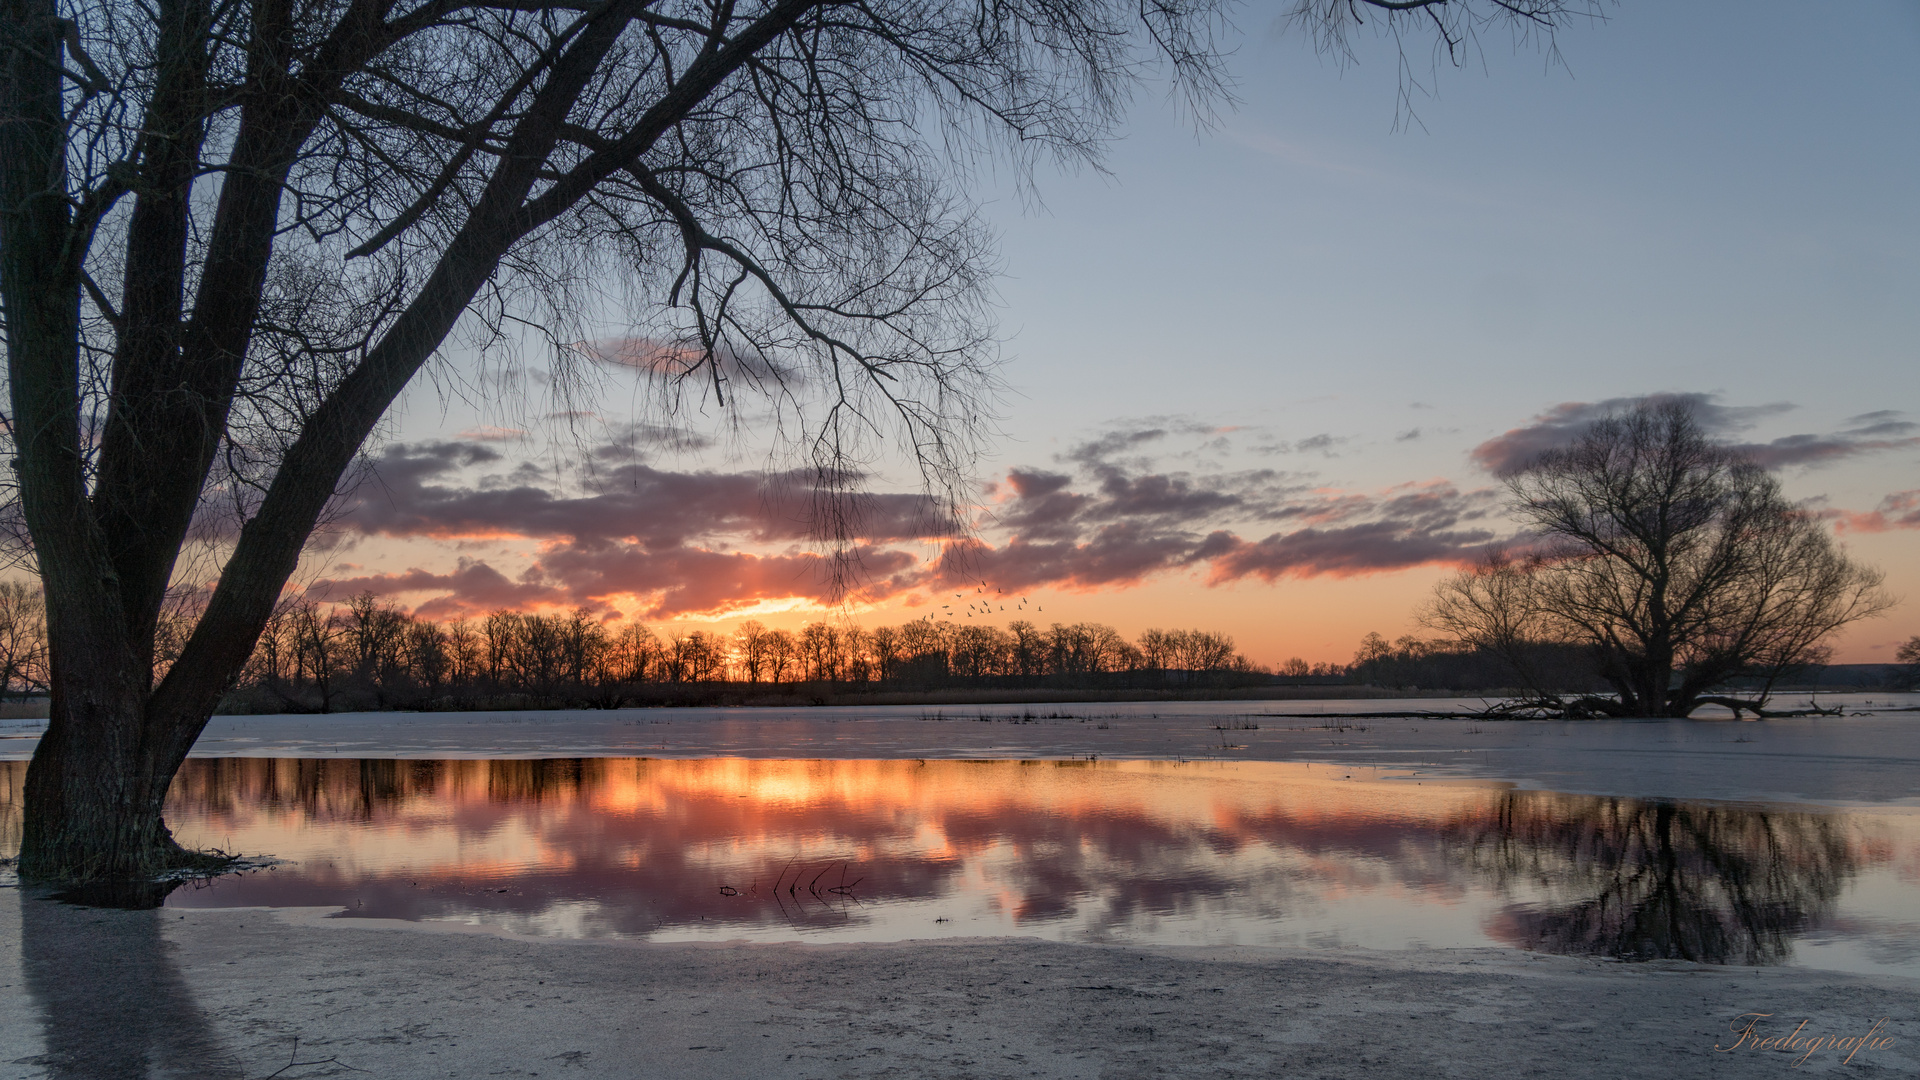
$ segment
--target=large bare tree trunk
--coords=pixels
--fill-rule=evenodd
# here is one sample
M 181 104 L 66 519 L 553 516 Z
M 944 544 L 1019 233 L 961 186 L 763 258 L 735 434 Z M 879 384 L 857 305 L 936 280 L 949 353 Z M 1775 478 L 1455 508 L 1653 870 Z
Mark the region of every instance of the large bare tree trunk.
M 92 497 L 86 490 L 77 399 L 80 276 L 74 216 L 60 184 L 64 149 L 58 68 L 17 49 L 8 51 L 6 105 L 26 122 L 0 126 L 0 150 L 16 154 L 4 174 L 9 215 L 0 245 L 8 296 L 34 299 L 8 310 L 8 355 L 23 510 L 34 537 L 48 604 L 52 697 L 51 721 L 28 771 L 20 873 L 27 880 L 66 882 L 148 877 L 159 871 L 220 861 L 179 847 L 164 824 L 163 807 L 172 777 L 250 654 L 317 520 L 354 456 L 393 400 L 441 342 L 514 242 L 543 220 L 522 207 L 571 104 L 632 16 L 630 9 L 601 14 L 560 56 L 509 144 L 478 205 L 405 312 L 313 414 L 285 455 L 258 510 L 244 526 L 195 631 L 164 680 L 152 685 L 154 628 L 172 568 L 226 421 L 271 253 L 284 170 L 315 122 L 270 93 L 243 114 L 233 153 L 251 165 L 223 183 L 200 300 L 183 327 L 178 290 L 155 298 L 152 282 L 130 266 L 113 402 Z M 161 177 L 136 202 L 129 253 L 165 267 L 182 259 L 180 177 Z M 0 0 L 9 22 L 46 35 L 39 59 L 59 53 L 60 22 L 49 0 Z M 198 128 L 155 123 L 167 101 L 162 78 L 150 114 L 150 142 L 198 142 Z M 193 41 L 175 47 L 181 95 L 192 96 L 204 74 Z M 183 39 L 202 31 L 195 5 L 168 0 Z M 276 3 L 261 2 L 261 54 L 273 59 Z M 777 34 L 812 2 L 796 0 L 758 34 Z M 269 61 L 256 76 L 270 88 L 285 69 Z M 715 82 L 731 68 L 721 62 L 705 77 Z M 136 327 L 131 318 L 141 309 L 155 312 Z
M 53 719 L 34 756 L 24 790 L 27 808 L 21 850 L 21 873 L 30 880 L 79 881 L 120 878 L 148 878 L 168 869 L 217 865 L 221 859 L 190 852 L 175 843 L 163 820 L 164 799 L 178 763 L 176 756 L 142 738 L 143 709 L 124 694 L 88 695 L 79 685 L 84 679 L 56 679 L 52 697 Z

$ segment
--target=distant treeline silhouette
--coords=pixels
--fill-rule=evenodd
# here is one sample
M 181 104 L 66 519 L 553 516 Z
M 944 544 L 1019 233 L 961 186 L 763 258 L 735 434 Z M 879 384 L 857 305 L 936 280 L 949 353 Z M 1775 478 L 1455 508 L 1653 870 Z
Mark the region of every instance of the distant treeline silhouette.
M 1390 643 L 1378 632 L 1365 635 L 1352 662 L 1341 668 L 1349 683 L 1387 689 L 1534 696 L 1544 692 L 1562 695 L 1606 695 L 1611 688 L 1595 670 L 1588 646 L 1570 642 L 1536 642 L 1508 646 L 1504 651 L 1471 647 L 1449 639 L 1421 639 L 1408 634 Z M 1779 689 L 1870 690 L 1912 691 L 1920 687 L 1920 636 L 1902 645 L 1895 664 L 1809 664 L 1791 673 L 1793 678 L 1779 684 Z M 1730 688 L 1743 689 L 1756 677 L 1737 672 L 1723 683 Z M 1516 656 L 1527 666 L 1524 673 L 1513 663 Z
M 1104 624 L 972 626 L 928 619 L 870 629 L 820 620 L 790 632 L 749 621 L 730 634 L 700 630 L 662 635 L 637 622 L 611 625 L 585 609 L 566 614 L 533 614 L 502 610 L 477 618 L 440 622 L 413 616 L 369 593 L 334 606 L 301 601 L 285 607 L 268 626 L 228 705 L 239 710 L 312 710 L 568 705 L 607 708 L 664 701 L 661 688 L 733 687 L 922 690 L 953 688 L 1124 689 L 1226 687 L 1267 683 L 1274 675 L 1237 652 L 1231 637 L 1202 630 L 1148 630 L 1132 642 Z M 1302 673 L 1337 681 L 1345 672 L 1332 664 L 1309 668 Z
M 1351 682 L 1382 687 L 1459 692 L 1510 690 L 1527 686 L 1527 677 L 1542 680 L 1549 689 L 1563 693 L 1602 693 L 1607 687 L 1593 672 L 1583 649 L 1573 645 L 1543 642 L 1532 647 L 1527 676 L 1516 670 L 1510 658 L 1488 649 L 1470 648 L 1446 639 L 1420 639 L 1408 634 L 1390 643 L 1379 633 L 1366 634 L 1345 672 Z
M 1271 669 L 1247 660 L 1228 635 L 1201 630 L 1147 630 L 1130 642 L 1112 627 L 1096 623 L 1037 625 L 1019 620 L 1003 628 L 928 619 L 870 629 L 822 620 L 788 632 L 748 621 L 733 632 L 658 633 L 638 623 L 610 625 L 585 609 L 566 614 L 530 614 L 501 610 L 479 618 L 441 621 L 420 618 L 367 593 L 339 605 L 294 601 L 276 613 L 226 704 L 228 712 L 336 711 L 346 709 L 456 709 L 740 702 L 806 692 L 1051 691 L 1198 691 L 1278 685 L 1350 685 L 1447 693 L 1510 693 L 1524 684 L 1506 656 L 1444 640 L 1366 634 L 1349 665 L 1289 660 Z M 37 586 L 0 580 L 0 693 L 43 694 L 47 687 L 44 607 Z M 1578 646 L 1542 643 L 1529 668 L 1561 693 L 1603 692 Z M 163 677 L 193 624 L 193 611 L 182 607 L 161 620 L 156 642 L 156 679 Z M 1862 687 L 1910 688 L 1920 676 L 1920 638 L 1914 639 L 1880 678 L 1854 680 Z

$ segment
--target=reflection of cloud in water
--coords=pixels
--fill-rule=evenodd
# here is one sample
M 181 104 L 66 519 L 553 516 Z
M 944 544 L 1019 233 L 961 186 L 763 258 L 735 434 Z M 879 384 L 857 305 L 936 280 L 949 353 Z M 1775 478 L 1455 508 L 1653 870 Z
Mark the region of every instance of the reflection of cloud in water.
M 1566 796 L 1488 786 L 1362 782 L 1377 773 L 1282 763 L 667 760 L 607 759 L 462 761 L 191 759 L 170 796 L 169 819 L 183 840 L 290 859 L 280 868 L 173 894 L 171 905 L 340 905 L 351 916 L 462 921 L 551 936 L 908 938 L 947 933 L 1036 933 L 1051 937 L 1200 942 L 1482 945 L 1497 942 L 1554 952 L 1763 963 L 1785 960 L 1798 934 L 1872 924 L 1857 945 L 1885 957 L 1908 931 L 1871 918 L 1848 925 L 1835 906 L 1863 871 L 1880 866 L 1889 882 L 1914 861 L 1912 814 L 1890 833 L 1862 816 Z
M 1135 763 L 640 761 L 618 759 L 470 762 L 195 759 L 175 790 L 172 819 L 214 836 L 251 828 L 265 833 L 246 847 L 302 859 L 300 874 L 249 878 L 243 888 L 292 894 L 311 887 L 351 890 L 353 912 L 409 918 L 446 917 L 471 904 L 526 915 L 559 895 L 599 899 L 607 933 L 635 933 L 712 919 L 808 926 L 862 918 L 861 905 L 937 899 L 954 891 L 969 867 L 990 871 L 997 901 L 1016 925 L 1096 911 L 1107 925 L 1182 913 L 1223 898 L 1244 905 L 1294 892 L 1300 879 L 1372 889 L 1398 870 L 1416 871 L 1408 886 L 1432 885 L 1440 876 L 1407 851 L 1398 823 L 1369 806 L 1396 794 L 1346 785 L 1348 812 L 1329 814 L 1322 785 L 1301 776 L 1277 789 L 1256 769 Z M 349 825 L 353 836 L 305 853 L 285 847 Z M 1381 853 L 1385 859 L 1316 865 L 1331 850 Z M 842 881 L 840 866 L 860 882 L 845 894 L 825 892 Z M 1456 788 L 1442 803 L 1485 798 L 1484 792 Z

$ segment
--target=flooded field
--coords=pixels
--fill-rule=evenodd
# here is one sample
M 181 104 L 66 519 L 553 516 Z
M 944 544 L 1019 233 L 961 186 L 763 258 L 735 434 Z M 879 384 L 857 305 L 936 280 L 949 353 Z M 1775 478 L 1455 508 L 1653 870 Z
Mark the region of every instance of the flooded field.
M 1904 807 L 1853 810 L 1571 795 L 1427 775 L 1416 769 L 1273 762 L 650 759 L 427 760 L 191 758 L 171 795 L 167 816 L 184 844 L 276 857 L 272 868 L 173 891 L 168 907 L 339 907 L 341 917 L 457 922 L 525 935 L 680 940 L 888 941 L 953 936 L 1033 936 L 1064 941 L 1390 948 L 1506 945 L 1553 953 L 1920 974 L 1920 811 Z M 22 762 L 0 764 L 8 837 L 15 837 Z

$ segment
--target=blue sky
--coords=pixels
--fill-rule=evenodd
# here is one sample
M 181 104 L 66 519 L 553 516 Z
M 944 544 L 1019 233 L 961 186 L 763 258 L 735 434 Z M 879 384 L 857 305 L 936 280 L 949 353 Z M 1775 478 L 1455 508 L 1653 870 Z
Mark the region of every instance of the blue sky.
M 1337 423 L 1382 435 L 1409 428 L 1408 406 L 1429 404 L 1473 438 L 1513 425 L 1546 404 L 1657 390 L 1707 390 L 1744 402 L 1787 400 L 1834 419 L 1883 407 L 1916 357 L 1920 148 L 1911 119 L 1920 111 L 1920 4 L 1850 4 L 1848 23 L 1823 17 L 1834 9 L 1802 4 L 1625 4 L 1608 23 L 1563 34 L 1564 67 L 1489 41 L 1485 65 L 1439 71 L 1437 99 L 1416 100 L 1418 125 L 1396 132 L 1394 53 L 1377 40 L 1344 72 L 1296 38 L 1250 32 L 1235 59 L 1242 105 L 1199 138 L 1160 100 L 1145 101 L 1110 157 L 1111 175 L 1046 179 L 1043 214 L 999 204 L 1009 271 L 1003 287 L 1018 389 L 1009 430 L 1027 439 L 1054 425 L 1093 425 L 1123 413 L 1284 416 L 1289 424 Z

